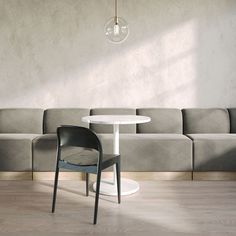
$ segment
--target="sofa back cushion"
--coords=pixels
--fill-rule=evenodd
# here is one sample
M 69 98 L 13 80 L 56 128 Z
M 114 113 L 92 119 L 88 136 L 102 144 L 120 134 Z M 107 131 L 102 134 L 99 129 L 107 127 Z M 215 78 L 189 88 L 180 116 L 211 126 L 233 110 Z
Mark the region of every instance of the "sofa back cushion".
M 232 133 L 236 133 L 236 108 L 230 108 L 229 110 L 228 108 L 230 119 L 230 132 Z
M 230 128 L 229 115 L 227 109 L 215 108 L 207 108 L 205 109 L 193 108 L 191 109 L 183 109 L 184 131 L 185 134 L 204 133 L 228 133 L 230 132 Z
M 137 125 L 137 132 L 140 133 L 171 133 L 182 134 L 183 130 L 182 119 L 182 115 L 181 110 L 177 109 L 159 108 L 140 108 L 142 109 L 137 109 L 137 115 L 141 115 L 150 117 L 151 118 L 151 122 L 140 124 Z
M 53 109 L 47 109 L 44 114 L 44 133 L 56 133 L 57 127 L 61 126 L 62 125 L 74 125 L 78 126 L 89 127 L 89 124 L 81 121 L 82 117 L 87 116 L 89 116 L 90 111 L 89 109 L 79 108 L 55 108 Z
M 125 108 L 97 108 L 91 110 L 91 115 L 136 115 L 136 111 L 135 109 Z M 90 128 L 97 133 L 113 133 L 113 129 L 112 125 L 106 125 L 94 124 L 90 124 Z M 136 126 L 135 124 L 133 125 L 120 125 L 120 133 L 136 133 Z
M 0 133 L 23 133 L 40 134 L 42 133 L 43 121 L 43 111 L 42 109 L 20 108 L 14 108 L 10 109 L 0 109 Z

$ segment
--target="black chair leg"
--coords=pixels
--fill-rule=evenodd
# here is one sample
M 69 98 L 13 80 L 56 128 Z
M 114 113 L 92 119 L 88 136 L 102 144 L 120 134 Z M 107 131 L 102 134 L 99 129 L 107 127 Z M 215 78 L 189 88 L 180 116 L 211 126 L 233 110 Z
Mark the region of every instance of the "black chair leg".
M 97 178 L 96 189 L 95 205 L 94 214 L 94 219 L 93 224 L 96 224 L 97 222 L 98 205 L 99 199 L 100 188 L 101 174 L 101 170 L 98 170 Z
M 58 181 L 59 169 L 57 164 L 55 175 L 54 186 L 53 196 L 52 209 L 52 213 L 54 213 L 55 209 L 56 200 L 57 190 Z
M 89 196 L 89 173 L 86 173 L 86 196 Z
M 118 200 L 119 205 L 121 201 L 121 194 L 120 179 L 120 162 L 119 160 L 116 164 L 116 170 L 117 182 L 117 186 Z

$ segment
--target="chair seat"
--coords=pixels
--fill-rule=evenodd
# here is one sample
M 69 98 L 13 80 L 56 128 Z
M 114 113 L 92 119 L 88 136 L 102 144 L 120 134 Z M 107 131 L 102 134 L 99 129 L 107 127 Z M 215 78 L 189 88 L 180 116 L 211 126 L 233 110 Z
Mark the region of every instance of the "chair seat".
M 63 158 L 63 161 L 69 164 L 81 166 L 96 166 L 98 161 L 98 154 L 93 152 L 93 153 L 89 154 L 91 155 L 87 154 L 81 155 L 81 153 L 77 153 L 67 156 Z M 103 154 L 103 158 L 102 163 L 110 162 L 119 157 L 119 155 L 111 154 Z

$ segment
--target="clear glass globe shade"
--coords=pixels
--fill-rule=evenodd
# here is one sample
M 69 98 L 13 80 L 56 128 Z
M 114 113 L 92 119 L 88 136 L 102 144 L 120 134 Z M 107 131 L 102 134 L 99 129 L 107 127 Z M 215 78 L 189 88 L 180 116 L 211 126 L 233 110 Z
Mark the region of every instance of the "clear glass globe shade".
M 113 18 L 109 19 L 107 23 L 105 25 L 105 34 L 108 40 L 114 43 L 120 43 L 124 41 L 128 36 L 129 32 L 128 24 L 127 23 L 123 18 L 119 17 L 117 19 L 117 23 L 114 16 Z

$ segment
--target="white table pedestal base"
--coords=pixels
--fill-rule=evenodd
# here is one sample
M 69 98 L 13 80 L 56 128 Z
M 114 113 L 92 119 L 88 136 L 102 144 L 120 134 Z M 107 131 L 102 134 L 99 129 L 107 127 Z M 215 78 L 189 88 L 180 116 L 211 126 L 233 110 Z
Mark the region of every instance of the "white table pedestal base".
M 113 179 L 111 178 L 104 178 L 106 179 L 102 179 L 100 185 L 100 194 L 105 195 L 113 196 L 117 196 L 117 188 L 116 184 L 113 183 Z M 139 189 L 139 185 L 136 181 L 129 179 L 122 178 L 121 181 L 121 195 L 129 195 L 134 193 L 138 191 Z M 93 185 L 93 190 L 96 191 L 96 181 Z
M 96 115 L 94 116 L 87 116 L 82 118 L 82 121 L 95 124 L 102 124 L 113 125 L 113 154 L 118 155 L 119 155 L 119 125 L 135 124 L 148 122 L 151 120 L 150 117 L 143 116 L 129 115 Z M 104 195 L 115 196 L 117 195 L 116 176 L 116 169 L 114 164 L 113 167 L 113 179 L 102 179 L 100 185 L 100 193 Z M 138 191 L 139 189 L 139 184 L 135 181 L 128 179 L 121 178 L 121 195 L 129 195 L 134 193 Z M 93 190 L 96 191 L 96 183 L 94 183 L 93 186 Z

